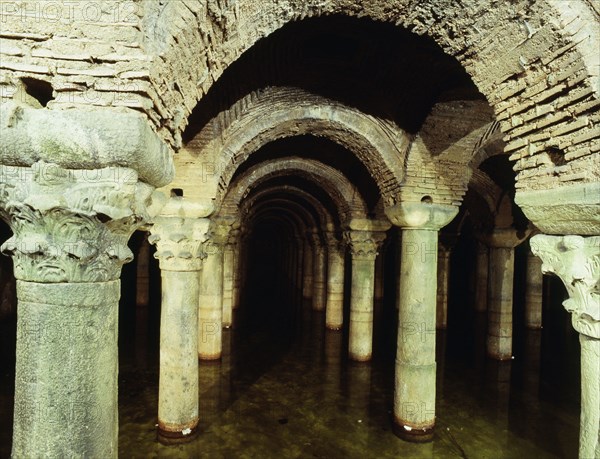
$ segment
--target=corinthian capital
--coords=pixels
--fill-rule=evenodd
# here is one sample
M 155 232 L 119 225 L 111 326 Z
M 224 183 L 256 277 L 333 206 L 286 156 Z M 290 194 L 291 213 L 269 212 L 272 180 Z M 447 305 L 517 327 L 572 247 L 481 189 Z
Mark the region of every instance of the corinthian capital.
M 172 217 L 160 217 L 156 218 L 150 232 L 149 242 L 157 247 L 155 256 L 159 261 L 161 269 L 172 271 L 199 271 L 202 265 L 202 261 L 206 256 L 206 243 L 208 236 L 209 220 L 205 218 L 188 219 L 170 216 Z
M 360 257 L 375 258 L 386 236 L 386 232 L 349 230 L 344 233 L 344 237 L 350 248 L 352 255 L 356 257 Z
M 100 282 L 119 279 L 122 265 L 132 260 L 133 256 L 127 245 L 130 234 L 147 220 L 146 206 L 150 203 L 152 187 L 138 181 L 137 173 L 131 169 L 114 167 L 92 170 L 68 170 L 57 165 L 39 161 L 30 167 L 0 166 L 0 217 L 9 224 L 14 234 L 1 248 L 2 252 L 13 257 L 16 279 L 45 283 L 74 282 Z
M 533 253 L 542 259 L 542 272 L 547 273 L 554 273 L 563 281 L 570 298 L 563 302 L 565 309 L 571 313 L 573 327 L 580 333 L 596 339 L 600 339 L 600 236 L 587 237 L 575 236 L 559 236 L 537 235 L 531 239 L 531 248 Z

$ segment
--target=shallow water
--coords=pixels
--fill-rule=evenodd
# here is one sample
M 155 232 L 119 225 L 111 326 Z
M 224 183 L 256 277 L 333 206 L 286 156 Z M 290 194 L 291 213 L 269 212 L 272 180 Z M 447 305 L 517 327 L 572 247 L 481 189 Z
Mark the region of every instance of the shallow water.
M 347 331 L 331 332 L 324 330 L 324 313 L 314 313 L 305 305 L 295 309 L 295 320 L 282 321 L 273 308 L 263 309 L 272 316 L 254 316 L 250 322 L 239 318 L 239 328 L 224 332 L 224 355 L 220 362 L 199 364 L 201 432 L 194 441 L 185 445 L 163 446 L 156 441 L 156 422 L 158 386 L 157 312 L 146 308 L 132 308 L 122 315 L 120 349 L 119 397 L 120 436 L 119 451 L 121 457 L 218 458 L 367 458 L 394 457 L 429 458 L 567 458 L 577 456 L 579 410 L 577 404 L 578 383 L 576 361 L 578 354 L 575 336 L 559 323 L 542 331 L 519 331 L 515 340 L 515 360 L 499 363 L 486 359 L 483 351 L 485 316 L 474 314 L 450 332 L 438 332 L 438 390 L 436 435 L 430 444 L 410 444 L 399 439 L 391 433 L 391 410 L 393 395 L 393 338 L 379 331 L 373 363 L 355 364 L 347 360 Z M 10 453 L 14 364 L 11 371 L 8 341 L 2 355 L 2 385 L 0 391 L 0 457 L 7 457 Z M 10 336 L 12 324 L 3 322 L 2 336 Z M 386 331 L 393 330 L 395 324 L 387 324 Z

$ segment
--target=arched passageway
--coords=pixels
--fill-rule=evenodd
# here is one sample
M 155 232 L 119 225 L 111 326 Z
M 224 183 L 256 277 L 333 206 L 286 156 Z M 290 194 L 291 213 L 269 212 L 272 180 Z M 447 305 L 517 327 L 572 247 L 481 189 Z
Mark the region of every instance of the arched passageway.
M 1 228 L 3 253 L 13 257 L 13 266 L 2 265 L 1 323 L 8 345 L 0 360 L 15 388 L 0 392 L 0 406 L 13 406 L 12 455 L 116 457 L 117 453 L 162 454 L 174 442 L 186 458 L 204 453 L 290 456 L 470 456 L 498 450 L 509 456 L 572 456 L 577 449 L 577 409 L 580 405 L 579 456 L 598 457 L 600 321 L 598 309 L 598 67 L 598 10 L 586 0 L 488 4 L 475 1 L 422 3 L 405 1 L 195 2 L 140 2 L 130 20 L 110 20 L 111 48 L 95 27 L 83 27 L 77 16 L 60 32 L 42 22 L 32 32 L 9 6 L 7 32 L 2 34 L 0 176 L 0 216 L 11 228 Z M 542 272 L 559 275 L 567 288 L 542 277 Z

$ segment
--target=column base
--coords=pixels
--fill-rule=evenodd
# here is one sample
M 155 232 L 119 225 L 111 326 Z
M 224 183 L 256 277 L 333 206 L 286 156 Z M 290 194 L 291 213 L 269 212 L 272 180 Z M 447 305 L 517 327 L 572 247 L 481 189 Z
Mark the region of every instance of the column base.
M 433 426 L 428 428 L 413 428 L 407 425 L 401 423 L 397 420 L 394 420 L 392 427 L 393 432 L 396 436 L 405 441 L 415 443 L 425 443 L 433 441 L 434 433 L 435 428 Z
M 164 445 L 170 445 L 186 443 L 194 440 L 198 436 L 199 430 L 198 419 L 195 422 L 188 426 L 181 426 L 176 431 L 172 426 L 171 429 L 166 429 L 166 426 L 162 426 L 160 422 L 157 428 L 157 440 Z

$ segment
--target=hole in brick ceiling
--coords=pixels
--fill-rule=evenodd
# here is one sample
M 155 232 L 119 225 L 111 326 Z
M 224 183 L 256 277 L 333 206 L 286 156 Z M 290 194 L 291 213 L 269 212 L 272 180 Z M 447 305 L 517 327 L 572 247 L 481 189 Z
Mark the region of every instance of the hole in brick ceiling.
M 432 196 L 426 195 L 421 198 L 421 202 L 427 204 L 432 204 L 433 202 Z
M 21 79 L 25 87 L 26 93 L 37 100 L 43 107 L 46 107 L 48 103 L 53 99 L 53 87 L 49 82 L 32 78 L 26 77 Z
M 546 151 L 548 157 L 552 163 L 556 166 L 561 166 L 566 164 L 566 161 L 564 157 L 564 151 L 560 149 L 557 147 L 548 147 Z
M 173 188 L 172 190 L 171 188 L 171 194 L 170 192 L 171 197 L 183 197 L 183 189 L 177 188 Z

